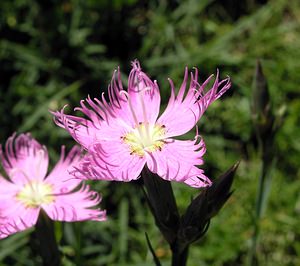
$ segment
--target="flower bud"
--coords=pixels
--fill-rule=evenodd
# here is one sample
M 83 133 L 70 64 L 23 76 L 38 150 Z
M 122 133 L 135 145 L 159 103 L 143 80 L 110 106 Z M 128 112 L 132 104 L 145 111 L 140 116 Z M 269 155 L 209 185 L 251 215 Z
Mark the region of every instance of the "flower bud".
M 270 96 L 267 81 L 263 72 L 262 67 L 260 61 L 257 61 L 255 73 L 253 82 L 253 86 L 252 93 L 253 91 L 252 100 L 252 104 L 251 109 L 253 120 L 254 126 L 256 130 L 258 138 L 263 142 L 267 139 L 273 134 L 273 130 L 272 130 L 274 122 L 274 117 L 272 112 Z
M 169 181 L 164 180 L 157 175 L 153 173 L 146 167 L 143 168 L 142 175 L 143 179 L 146 190 L 145 194 L 151 210 L 155 218 L 155 222 L 169 244 L 172 245 L 176 238 L 179 222 L 179 215 L 171 184 Z
M 232 191 L 230 191 L 234 176 L 235 173 L 238 166 L 238 163 L 233 166 L 226 172 L 213 182 L 212 186 L 204 189 L 191 203 L 188 207 L 184 215 L 182 216 L 180 226 L 178 233 L 178 242 L 188 245 L 202 237 L 206 232 L 208 228 L 209 224 L 211 218 L 217 214 L 225 203 L 232 193 Z

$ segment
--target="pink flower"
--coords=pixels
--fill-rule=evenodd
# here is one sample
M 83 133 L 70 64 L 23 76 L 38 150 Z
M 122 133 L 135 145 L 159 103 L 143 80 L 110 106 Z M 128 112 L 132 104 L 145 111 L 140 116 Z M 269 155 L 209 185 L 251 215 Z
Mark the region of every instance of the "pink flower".
M 121 82 L 119 69 L 115 71 L 108 89 L 109 102 L 107 102 L 102 93 L 102 98 L 93 100 L 89 97 L 81 102 L 81 106 L 74 109 L 82 112 L 87 118 L 80 117 L 64 114 L 64 109 L 60 112 L 54 112 L 56 123 L 67 130 L 75 140 L 85 148 L 88 152 L 81 165 L 73 174 L 79 178 L 125 181 L 137 179 L 145 165 L 152 171 L 164 179 L 183 182 L 193 187 L 203 187 L 212 183 L 197 166 L 203 164 L 203 156 L 206 150 L 204 142 L 197 133 L 194 140 L 177 140 L 172 137 L 185 134 L 194 127 L 208 106 L 230 88 L 231 84 L 229 78 L 220 81 L 218 72 L 212 88 L 205 93 L 204 89 L 212 78 L 212 74 L 201 86 L 198 82 L 198 70 L 191 74 L 191 79 L 188 89 L 188 69 L 186 68 L 183 82 L 176 96 L 173 81 L 169 80 L 171 87 L 171 95 L 167 107 L 159 118 L 160 104 L 160 92 L 156 81 L 152 81 L 142 70 L 138 61 L 134 61 L 129 77 L 127 91 L 124 90 Z
M 0 157 L 2 165 L 10 180 L 6 180 L 4 177 L 0 176 L 0 238 L 4 238 L 16 232 L 22 231 L 35 225 L 40 211 L 42 208 L 51 219 L 61 221 L 75 221 L 92 220 L 101 221 L 105 220 L 105 212 L 98 208 L 94 208 L 101 200 L 100 196 L 95 192 L 90 190 L 88 186 L 84 185 L 78 190 L 73 190 L 80 185 L 80 181 L 69 174 L 70 169 L 71 169 L 80 162 L 80 148 L 74 147 L 65 158 L 65 148 L 62 146 L 61 158 L 49 175 L 45 178 L 48 167 L 48 155 L 46 147 L 42 146 L 28 134 L 22 134 L 16 138 L 14 135 L 7 140 L 4 152 L 0 151 Z

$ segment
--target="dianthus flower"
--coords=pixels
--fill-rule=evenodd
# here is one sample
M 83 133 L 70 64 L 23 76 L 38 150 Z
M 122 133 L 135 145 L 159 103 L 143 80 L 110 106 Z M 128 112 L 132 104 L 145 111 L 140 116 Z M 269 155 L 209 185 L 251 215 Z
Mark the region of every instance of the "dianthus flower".
M 93 220 L 100 221 L 105 220 L 105 212 L 98 208 L 94 208 L 101 200 L 100 196 L 95 192 L 91 191 L 87 185 L 80 186 L 80 189 L 75 190 L 80 184 L 80 180 L 74 178 L 69 172 L 81 159 L 79 147 L 74 147 L 65 158 L 65 148 L 63 146 L 62 149 L 60 160 L 45 179 L 48 167 L 48 155 L 46 147 L 42 146 L 28 134 L 22 134 L 17 137 L 14 135 L 7 140 L 5 150 L 1 152 L 0 157 L 2 165 L 10 180 L 0 176 L 0 238 L 4 238 L 16 232 L 22 231 L 35 225 L 40 211 L 42 208 L 51 219 L 59 221 L 74 221 Z
M 193 140 L 177 140 L 172 137 L 185 134 L 194 127 L 208 106 L 230 88 L 230 82 L 229 78 L 220 81 L 218 72 L 212 88 L 205 93 L 204 89 L 212 78 L 212 74 L 201 86 L 198 82 L 198 70 L 191 74 L 191 81 L 187 89 L 188 72 L 186 68 L 183 82 L 177 94 L 173 83 L 169 78 L 171 93 L 167 107 L 159 118 L 160 104 L 160 92 L 156 81 L 152 81 L 142 70 L 138 61 L 133 61 L 133 67 L 129 75 L 127 92 L 123 89 L 119 69 L 115 71 L 108 89 L 109 102 L 102 93 L 102 98 L 93 100 L 89 97 L 81 101 L 80 106 L 74 109 L 81 111 L 87 118 L 74 116 L 65 114 L 63 109 L 59 112 L 54 112 L 56 124 L 66 129 L 75 140 L 85 148 L 88 152 L 81 165 L 73 174 L 79 178 L 124 181 L 137 179 L 145 165 L 154 173 L 166 180 L 183 182 L 194 187 L 208 186 L 212 183 L 197 166 L 203 164 L 203 156 L 206 150 L 204 142 L 197 133 Z

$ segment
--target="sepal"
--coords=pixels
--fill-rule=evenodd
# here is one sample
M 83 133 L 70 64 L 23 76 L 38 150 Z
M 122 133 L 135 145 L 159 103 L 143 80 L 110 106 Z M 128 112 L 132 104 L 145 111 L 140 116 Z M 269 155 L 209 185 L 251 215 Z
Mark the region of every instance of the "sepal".
M 149 204 L 151 211 L 154 216 L 156 224 L 160 230 L 164 237 L 171 246 L 176 239 L 177 232 L 179 225 L 179 219 L 180 219 L 177 207 L 172 188 L 170 182 L 163 179 L 156 174 L 151 172 L 146 166 L 141 173 L 146 190 L 144 190 L 146 198 Z
M 213 182 L 212 186 L 204 189 L 202 191 L 196 198 L 192 200 L 185 213 L 181 218 L 180 227 L 178 231 L 178 237 L 177 242 L 181 244 L 184 247 L 201 238 L 205 234 L 209 227 L 210 219 L 218 213 L 230 196 L 232 194 L 231 187 L 236 170 L 238 166 L 238 162 L 237 164 L 233 165 L 230 169 Z
M 273 129 L 275 117 L 272 111 L 272 107 L 267 80 L 263 72 L 262 65 L 258 59 L 256 66 L 253 82 L 251 110 L 253 123 L 257 134 L 257 137 L 263 141 L 269 138 L 271 133 L 273 136 Z

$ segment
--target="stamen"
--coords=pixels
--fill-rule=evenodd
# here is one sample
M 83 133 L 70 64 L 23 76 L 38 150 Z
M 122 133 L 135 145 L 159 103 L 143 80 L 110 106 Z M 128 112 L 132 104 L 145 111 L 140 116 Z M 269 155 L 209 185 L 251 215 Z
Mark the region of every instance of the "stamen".
M 137 155 L 141 157 L 142 157 L 147 153 L 149 154 L 156 151 L 161 151 L 166 142 L 164 139 L 165 131 L 165 126 L 155 125 L 154 126 L 149 128 L 150 129 L 149 133 L 150 137 L 146 139 L 145 135 L 141 135 L 140 132 L 139 128 L 141 128 L 141 130 L 145 130 L 145 126 L 144 123 L 141 123 L 138 128 L 136 128 L 121 138 L 122 141 L 129 146 L 131 156 L 132 155 Z
M 23 174 L 26 180 L 30 186 L 33 191 L 34 189 L 34 188 L 31 183 L 31 179 L 27 176 L 26 172 L 24 171 L 20 168 L 15 168 L 11 170 L 10 175 L 15 175 L 15 173 L 20 172 Z
M 37 155 L 38 159 L 38 163 L 36 169 L 36 176 L 37 178 L 40 174 L 41 166 L 43 159 L 45 153 L 44 150 L 38 150 Z
M 135 124 L 135 126 L 138 130 L 141 135 L 143 134 L 139 126 L 139 122 L 137 118 L 136 113 L 134 111 L 131 100 L 128 93 L 125 91 L 123 90 L 118 93 L 123 94 L 126 96 L 126 97 L 128 101 L 129 107 L 133 117 Z
M 54 201 L 55 200 L 55 196 L 52 192 L 52 186 L 49 184 L 44 183 L 39 181 L 31 181 L 24 186 L 16 196 L 16 199 L 29 208 L 36 208 L 43 204 L 48 204 Z
M 135 126 L 138 126 L 139 123 L 136 115 L 133 108 L 131 100 L 128 93 L 125 91 L 123 90 L 119 92 L 121 96 L 123 93 L 126 97 L 129 104 L 130 109 L 133 116 L 134 122 L 135 122 Z
M 150 136 L 149 121 L 148 121 L 146 109 L 144 101 L 144 91 L 149 89 L 149 87 L 145 87 L 147 88 L 141 89 L 139 88 L 138 97 L 139 95 L 139 100 L 141 104 L 142 108 L 144 124 L 145 127 L 146 137 L 149 141 L 150 140 Z M 138 87 L 141 87 L 140 86 L 141 82 L 140 84 L 139 82 Z

